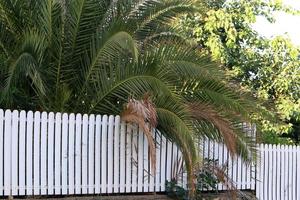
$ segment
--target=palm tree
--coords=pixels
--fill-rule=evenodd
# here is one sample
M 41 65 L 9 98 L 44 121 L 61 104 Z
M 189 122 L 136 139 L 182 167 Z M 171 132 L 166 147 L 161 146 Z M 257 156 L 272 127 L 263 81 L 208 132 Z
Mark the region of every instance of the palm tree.
M 185 40 L 171 25 L 173 21 L 178 15 L 196 11 L 191 1 L 187 0 L 74 0 L 70 1 L 62 0 L 1 0 L 0 5 L 0 59 L 2 84 L 1 97 L 1 106 L 5 108 L 43 110 L 48 111 L 94 113 L 107 114 L 120 114 L 123 110 L 123 105 L 127 103 L 129 99 L 140 99 L 146 93 L 150 94 L 152 103 L 157 117 L 157 124 L 156 129 L 178 144 L 183 153 L 190 182 L 192 185 L 193 168 L 198 160 L 196 152 L 195 138 L 207 136 L 217 141 L 224 141 L 232 154 L 242 154 L 246 161 L 251 158 L 249 153 L 252 149 L 251 142 L 240 130 L 240 121 L 250 120 L 249 116 L 257 107 L 253 102 L 241 97 L 240 93 L 232 90 L 224 81 L 216 63 L 212 62 L 211 58 Z

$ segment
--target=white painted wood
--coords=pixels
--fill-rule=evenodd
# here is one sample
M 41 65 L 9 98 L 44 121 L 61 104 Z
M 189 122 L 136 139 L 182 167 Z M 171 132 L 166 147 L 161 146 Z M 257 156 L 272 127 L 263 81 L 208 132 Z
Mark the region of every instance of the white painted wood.
M 130 193 L 131 191 L 131 180 L 132 162 L 132 126 L 134 125 L 130 124 L 127 124 L 126 135 L 126 184 L 125 189 L 126 193 Z
M 280 159 L 279 155 L 280 157 L 280 153 L 278 149 L 279 148 L 275 149 L 274 154 L 275 152 L 274 156 L 275 156 L 274 162 L 274 166 L 276 166 L 276 177 L 275 175 L 276 182 L 274 182 L 276 186 L 277 187 L 274 187 L 276 199 L 280 200 Z
M 161 175 L 160 179 L 161 183 L 161 190 L 164 191 L 165 191 L 166 175 L 166 145 L 167 141 L 165 137 L 163 136 L 162 135 L 161 150 Z
M 21 112 L 19 119 L 17 115 L 19 113 L 15 110 L 14 120 L 9 119 L 4 121 L 5 125 L 4 137 L 5 143 L 1 144 L 1 111 L 0 115 L 0 146 L 4 145 L 4 161 L 2 165 L 0 160 L 0 167 L 4 165 L 4 169 L 10 172 L 3 174 L 3 181 L 9 182 L 5 193 L 19 195 L 23 194 L 32 195 L 32 190 L 37 194 L 91 194 L 120 193 L 164 191 L 166 179 L 171 180 L 176 173 L 176 160 L 181 157 L 181 153 L 177 151 L 177 147 L 163 138 L 157 137 L 158 144 L 162 143 L 161 147 L 157 149 L 156 172 L 153 177 L 149 161 L 149 147 L 145 136 L 139 131 L 139 138 L 136 130 L 132 131 L 132 125 L 127 125 L 127 134 L 125 124 L 120 122 L 120 116 L 104 116 L 102 121 L 100 116 L 96 116 L 96 125 L 94 115 L 84 115 L 83 120 L 79 113 L 76 117 L 76 123 L 74 114 L 64 114 L 61 121 L 61 114 L 57 113 L 54 120 L 54 113 L 42 113 L 41 124 L 40 117 L 35 116 L 35 120 L 29 112 L 25 123 L 25 111 Z M 275 199 L 277 194 L 273 189 L 273 185 L 279 185 L 276 176 L 281 174 L 280 167 L 277 167 L 277 153 L 272 150 L 279 147 L 272 146 L 263 152 L 268 160 L 268 167 L 264 166 L 262 172 L 262 192 L 269 198 Z M 232 175 L 237 184 L 237 188 L 246 189 L 253 189 L 255 185 L 250 177 L 252 167 L 244 165 L 240 158 L 234 158 L 234 166 L 228 163 L 229 169 L 228 176 Z M 283 156 L 285 160 L 281 163 L 288 164 L 282 171 L 283 176 L 288 170 L 288 177 L 283 177 L 284 191 L 290 199 L 294 198 L 296 189 L 290 187 L 296 182 L 298 174 L 293 171 L 297 158 L 293 149 L 288 149 Z M 203 141 L 204 152 L 197 153 L 212 159 L 217 159 L 220 166 L 228 161 L 228 153 L 224 145 L 208 141 Z M 186 186 L 186 172 L 179 184 Z M 1 193 L 1 176 L 0 178 L 0 195 Z M 226 188 L 219 185 L 220 190 Z M 269 185 L 274 180 L 276 184 Z M 8 132 L 10 137 L 5 137 Z M 17 138 L 13 142 L 12 137 Z M 19 148 L 11 148 L 16 145 Z M 265 175 L 268 169 L 269 174 Z
M 6 110 L 5 113 L 5 120 L 4 139 L 4 195 L 7 196 L 11 195 L 11 120 L 12 114 L 10 110 Z
M 219 166 L 223 166 L 225 162 L 224 159 L 224 144 L 219 144 L 218 159 L 218 164 Z M 222 183 L 220 183 L 219 186 L 219 190 L 223 190 L 225 189 Z
M 102 119 L 102 125 L 101 142 L 102 142 L 101 147 L 102 147 L 101 154 L 101 162 L 102 160 L 101 169 L 101 193 L 107 193 L 107 140 L 108 116 L 106 115 L 104 115 Z
M 114 177 L 113 170 L 113 166 L 114 156 L 113 158 L 114 152 L 114 116 L 110 115 L 108 121 L 108 135 L 107 152 L 107 167 L 107 191 L 108 193 L 112 193 L 113 191 L 113 181 Z
M 138 192 L 142 192 L 143 190 L 143 132 L 141 127 L 139 127 L 138 138 L 138 174 L 137 178 L 138 176 L 138 182 L 137 180 L 138 186 Z
M 223 156 L 224 154 L 223 159 L 223 163 L 224 163 L 226 168 L 224 169 L 226 169 L 226 173 L 228 176 L 229 178 L 229 167 L 228 163 L 229 165 L 228 152 L 226 147 L 224 144 L 223 149 L 224 153 Z M 225 186 L 227 185 L 223 185 L 223 189 L 225 190 L 229 189 Z
M 13 138 L 11 140 L 11 191 L 12 195 L 18 195 L 18 147 L 18 141 L 19 137 L 18 132 L 18 127 L 19 119 L 18 121 L 19 116 L 19 112 L 16 110 L 14 110 L 12 114 L 12 125 L 11 136 L 9 137 Z
M 81 132 L 82 118 L 81 114 L 77 114 L 76 117 L 75 134 L 75 194 L 81 194 L 81 187 L 82 189 L 81 180 L 81 141 Z
M 160 159 L 161 161 L 160 152 L 161 140 L 161 136 L 157 131 L 156 134 L 156 167 L 155 184 L 155 191 L 157 192 L 161 191 L 161 187 L 160 176 L 161 170 Z M 141 148 L 142 150 L 142 147 Z
M 82 132 L 82 144 L 81 142 L 82 148 L 81 146 L 82 150 L 82 194 L 87 194 L 88 188 L 87 183 L 88 185 L 88 115 L 86 114 L 83 115 Z
M 3 152 L 4 146 L 4 139 L 3 141 L 4 136 L 4 132 L 3 128 L 4 128 L 3 124 L 4 120 L 4 112 L 1 108 L 0 111 L 0 196 L 3 196 L 4 194 L 4 182 L 3 165 L 4 165 L 3 158 L 4 150 Z M 24 172 L 22 177 L 26 176 L 25 175 L 25 172 Z M 24 141 L 22 144 L 22 145 L 25 144 L 25 138 Z M 26 183 L 22 184 L 25 185 L 25 184 Z M 21 169 L 23 169 L 22 167 Z M 22 181 L 21 183 L 23 183 Z M 24 151 L 25 153 L 25 150 Z M 25 170 L 25 167 L 24 168 Z M 25 190 L 24 191 L 25 193 Z
M 261 179 L 261 175 L 260 177 L 261 172 L 262 154 L 261 156 L 262 149 L 262 145 L 258 145 L 257 160 L 258 158 L 257 165 L 257 169 L 256 180 L 257 178 L 256 187 L 256 197 L 259 199 L 261 199 L 261 189 L 262 187 L 261 182 L 262 184 Z
M 69 154 L 68 155 L 68 194 L 75 194 L 75 169 L 75 164 L 74 166 L 75 160 L 75 116 L 73 113 L 69 115 L 69 122 L 68 126 L 69 138 L 69 143 L 68 150 Z
M 268 182 L 269 178 L 269 174 L 267 173 L 270 168 L 268 161 L 269 161 L 269 145 L 265 145 L 265 150 L 266 148 L 265 155 L 264 170 L 264 199 L 268 199 L 269 197 L 269 186 Z
M 95 192 L 96 194 L 100 194 L 101 190 L 101 154 L 101 115 L 97 115 L 96 118 L 96 122 L 95 139 Z
M 119 170 L 120 154 L 119 156 L 120 152 L 120 116 L 116 116 L 115 118 L 114 135 L 114 161 L 113 159 L 114 164 L 114 168 L 113 172 L 114 180 L 113 193 L 118 193 L 119 191 L 120 183 L 119 185 L 120 177 L 120 168 Z
M 284 150 L 285 150 L 283 145 L 280 145 L 280 155 L 281 153 L 280 158 L 281 169 L 280 184 L 280 199 L 284 199 L 285 193 L 284 195 L 285 191 L 284 189 L 285 185 L 285 162 L 284 164 L 285 160 L 285 155 L 286 157 Z
M 26 173 L 26 168 L 25 164 L 26 160 L 26 153 L 25 155 L 26 149 L 26 113 L 23 109 L 20 113 L 20 120 L 19 135 L 20 141 L 19 139 L 20 144 L 19 149 L 19 175 L 20 173 L 19 180 L 19 195 L 25 195 L 26 193 L 26 185 L 25 181 Z M 2 119 L 3 113 L 2 114 L 0 109 L 0 139 L 1 137 L 1 133 L 3 129 L 4 128 L 1 128 L 3 123 Z M 0 177 L 2 171 L 0 166 Z M 1 148 L 1 140 L 0 142 L 0 150 Z M 0 155 L 0 160 L 2 160 L 1 157 Z M 1 177 L 0 179 L 0 180 L 2 184 Z M 1 153 L 1 149 L 0 151 Z M 1 167 L 1 163 L 0 165 Z
M 47 193 L 47 133 L 47 125 L 48 117 L 46 112 L 44 112 L 42 113 L 41 122 L 41 195 L 46 195 Z
M 183 181 L 184 183 L 183 178 L 183 163 L 182 163 L 178 166 L 180 167 L 178 176 L 179 186 L 183 187 Z M 182 155 L 181 151 L 178 151 L 178 161 L 182 162 Z
M 55 138 L 54 153 L 55 151 L 54 158 L 55 168 L 54 175 L 55 179 L 54 180 L 55 190 L 55 194 L 57 195 L 61 194 L 61 135 L 62 137 L 61 130 L 61 113 L 56 113 L 55 118 L 55 135 L 54 140 Z
M 137 150 L 138 146 L 138 128 L 135 124 L 132 128 L 133 128 L 132 133 L 132 172 L 131 170 L 132 176 L 132 182 L 131 186 L 132 188 L 131 192 L 137 192 L 137 176 L 138 170 L 137 166 L 138 162 L 138 154 Z
M 50 195 L 54 194 L 54 138 L 55 120 L 54 113 L 52 112 L 50 112 L 48 116 L 48 142 L 47 146 L 48 150 L 47 154 L 48 162 L 48 180 L 47 178 L 48 184 L 48 194 Z
M 33 134 L 34 134 L 33 138 L 34 142 L 34 148 L 33 146 L 34 152 L 34 160 L 33 165 L 34 169 L 33 174 L 34 194 L 35 195 L 39 195 L 40 193 L 40 119 L 41 115 L 40 112 L 36 111 L 34 114 L 34 130 Z
M 232 179 L 234 183 L 235 187 L 237 187 L 237 184 L 236 186 L 238 179 L 238 177 L 237 166 L 238 168 L 237 164 L 238 166 L 237 158 L 236 156 L 232 156 Z
M 288 190 L 287 189 L 288 193 L 288 198 L 291 199 L 292 199 L 292 195 L 293 191 L 292 189 L 293 185 L 292 179 L 293 180 L 292 176 L 293 170 L 292 166 L 293 162 L 292 164 L 293 159 L 292 157 L 293 153 L 292 151 L 292 147 L 290 144 L 288 147 L 288 161 L 289 159 L 288 164 L 288 186 L 287 184 Z M 270 182 L 271 183 L 273 183 L 271 179 Z
M 274 172 L 273 157 L 272 145 L 268 145 L 269 150 L 268 155 L 269 153 L 269 158 L 268 162 L 269 168 L 268 167 L 269 171 L 268 180 L 269 183 L 273 183 L 273 177 L 275 176 Z M 268 193 L 269 198 L 274 199 L 275 197 L 273 195 L 272 189 L 274 185 L 272 184 L 268 184 L 269 188 L 268 186 Z
M 171 174 L 172 162 L 171 164 L 172 158 L 171 160 L 172 156 L 172 144 L 168 139 L 166 143 L 167 147 L 166 152 L 167 155 L 166 160 L 166 179 L 167 181 L 171 181 Z
M 148 146 L 148 141 L 145 135 L 143 133 L 144 147 L 143 152 L 144 156 L 143 160 L 144 176 L 143 175 L 144 179 L 144 192 L 149 192 L 149 172 L 150 174 L 149 167 L 149 163 Z
M 149 178 L 150 179 L 149 182 L 149 192 L 154 192 L 155 190 L 154 191 L 155 187 L 155 174 L 154 170 L 151 166 L 153 165 L 151 165 L 150 154 L 149 157 L 149 165 L 150 163 L 149 172 L 150 172 L 149 175 L 150 175 Z M 152 133 L 152 137 L 155 138 L 154 130 L 155 131 L 153 128 Z
M 299 170 L 300 160 L 300 155 L 299 157 L 300 148 L 298 145 L 296 148 L 297 153 L 296 151 L 296 170 L 297 168 L 296 177 L 296 186 L 297 184 L 296 191 L 296 198 L 297 200 L 300 199 L 300 174 L 298 168 Z
M 68 118 L 68 114 L 64 113 L 62 116 L 62 148 L 61 146 L 62 151 L 62 155 L 61 164 L 62 168 L 61 170 L 62 186 L 62 194 L 64 195 L 68 194 L 68 156 L 68 131 L 69 133 L 68 126 L 69 122 Z
M 95 142 L 94 137 L 95 139 L 95 115 L 90 115 L 89 117 L 89 121 L 88 144 L 88 163 L 89 170 L 88 168 L 88 193 L 90 194 L 94 194 L 94 179 L 95 175 L 94 171 L 95 167 L 95 150 L 95 145 L 94 147 Z
M 125 171 L 126 165 L 125 167 L 126 161 L 126 139 L 125 141 L 126 135 L 126 126 L 125 122 L 121 122 L 120 133 L 120 193 L 124 193 L 125 191 L 125 178 L 126 174 Z
M 297 189 L 296 187 L 295 187 L 297 183 L 296 183 L 297 167 L 296 158 L 297 154 L 297 150 L 296 146 L 293 146 L 292 149 L 292 157 L 293 155 L 292 162 L 292 186 L 291 184 L 292 190 L 292 199 L 296 199 Z M 275 147 L 276 146 L 272 147 L 275 148 Z
M 251 172 L 250 181 L 250 189 L 254 191 L 255 189 L 256 175 L 256 167 L 257 165 L 255 161 L 254 160 L 251 164 L 251 169 L 250 167 Z
M 284 154 L 285 152 L 284 163 L 285 172 L 284 175 L 284 198 L 287 199 L 288 199 L 289 187 L 289 178 L 288 173 L 289 173 L 288 169 L 289 171 L 288 165 L 289 167 L 288 163 L 289 165 L 288 161 L 289 163 L 289 157 L 288 146 L 285 145 L 284 149 L 285 148 Z
M 266 169 L 265 163 L 267 148 L 267 146 L 265 145 L 263 145 L 264 152 L 263 150 L 262 154 L 261 173 L 261 197 L 262 199 L 266 198 L 264 196 L 267 190 L 265 186 L 266 179 L 265 172 L 265 167 Z

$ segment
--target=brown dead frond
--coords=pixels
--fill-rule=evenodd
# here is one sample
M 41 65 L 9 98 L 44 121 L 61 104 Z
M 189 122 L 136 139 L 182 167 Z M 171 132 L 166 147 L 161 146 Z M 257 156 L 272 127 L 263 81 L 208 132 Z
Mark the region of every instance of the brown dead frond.
M 154 174 L 155 174 L 156 166 L 155 167 L 156 161 L 156 155 L 155 144 L 154 139 L 152 135 L 152 129 L 156 127 L 157 123 L 157 115 L 155 107 L 150 98 L 150 95 L 146 94 L 141 100 L 137 100 L 133 98 L 130 98 L 123 111 L 121 114 L 121 118 L 126 122 L 132 123 L 136 123 L 143 131 L 147 139 L 149 146 L 149 152 L 151 167 Z
M 197 120 L 203 120 L 212 123 L 219 131 L 223 136 L 223 138 L 224 142 L 228 149 L 232 156 L 236 154 L 237 142 L 237 138 L 233 128 L 231 122 L 220 115 L 210 106 L 206 104 L 198 103 L 188 103 L 188 108 L 193 118 Z

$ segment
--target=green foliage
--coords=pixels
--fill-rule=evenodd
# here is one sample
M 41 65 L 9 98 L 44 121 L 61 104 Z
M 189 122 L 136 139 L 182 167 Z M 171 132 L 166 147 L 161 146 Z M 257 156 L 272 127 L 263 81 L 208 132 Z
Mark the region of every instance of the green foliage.
M 72 112 L 106 114 L 120 114 L 129 97 L 139 99 L 146 93 L 150 93 L 158 115 L 158 130 L 167 137 L 176 142 L 183 154 L 189 179 L 189 186 L 193 185 L 192 178 L 194 166 L 197 162 L 197 150 L 194 139 L 206 135 L 219 142 L 226 141 L 237 150 L 231 154 L 237 153 L 243 156 L 245 160 L 251 159 L 250 153 L 254 144 L 244 136 L 239 125 L 245 118 L 249 119 L 249 114 L 257 110 L 257 105 L 251 100 L 240 98 L 242 94 L 230 88 L 224 80 L 217 65 L 213 62 L 210 56 L 195 48 L 175 29 L 171 26 L 179 15 L 197 11 L 190 0 L 147 0 L 143 1 L 135 0 L 114 1 L 110 0 L 76 0 L 70 1 L 46 0 L 42 1 L 30 0 L 2 0 L 0 4 L 0 58 L 1 80 L 0 104 L 2 108 L 64 112 Z
M 264 131 L 283 134 L 293 131 L 291 121 L 295 120 L 299 122 L 300 113 L 299 84 L 300 73 L 299 66 L 299 48 L 295 47 L 287 37 L 278 37 L 271 39 L 267 39 L 262 37 L 253 29 L 252 25 L 256 20 L 256 16 L 263 16 L 273 23 L 273 11 L 282 11 L 297 15 L 298 12 L 284 5 L 279 1 L 246 0 L 238 1 L 204 1 L 204 5 L 198 7 L 206 12 L 200 12 L 196 14 L 189 14 L 182 17 L 178 22 L 177 27 L 189 37 L 192 37 L 197 43 L 201 47 L 211 54 L 222 63 L 226 72 L 231 77 L 230 81 L 240 85 L 243 90 L 251 92 L 256 97 L 267 103 L 262 105 L 281 121 L 270 120 L 270 118 L 255 118 L 260 122 Z
M 211 189 L 217 192 L 217 184 L 221 182 L 220 181 L 216 175 L 217 174 L 213 174 L 212 171 L 211 167 L 215 167 L 218 166 L 218 160 L 209 159 L 205 158 L 207 159 L 204 159 L 203 166 L 196 175 L 197 179 L 196 189 L 199 194 L 201 193 L 204 188 L 206 190 Z
M 288 145 L 293 144 L 293 141 L 289 138 L 279 137 L 279 135 L 273 132 L 264 132 L 266 133 L 262 134 L 262 141 L 263 141 L 268 144 L 276 144 L 274 145 L 280 144 L 284 144 Z
M 214 167 L 218 167 L 218 160 L 216 160 L 205 158 L 203 161 L 203 165 L 200 170 L 195 171 L 196 183 L 196 191 L 194 197 L 192 198 L 196 200 L 198 199 L 202 199 L 201 194 L 204 190 L 208 190 L 214 192 L 218 192 L 217 188 L 217 184 L 221 182 L 218 178 L 213 172 L 212 168 Z M 174 199 L 189 199 L 187 190 L 186 190 L 178 184 L 176 180 L 175 179 L 170 181 L 166 181 L 166 189 L 167 195 L 173 198 Z
M 180 200 L 186 200 L 190 199 L 188 197 L 188 192 L 182 187 L 178 185 L 176 181 L 172 180 L 170 181 L 166 180 L 166 191 L 167 195 L 173 199 Z

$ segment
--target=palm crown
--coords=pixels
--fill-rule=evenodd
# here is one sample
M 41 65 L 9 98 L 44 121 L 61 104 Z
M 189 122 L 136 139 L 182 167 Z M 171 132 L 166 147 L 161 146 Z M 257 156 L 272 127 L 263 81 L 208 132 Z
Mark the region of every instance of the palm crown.
M 183 153 L 189 177 L 192 177 L 192 169 L 197 160 L 195 138 L 205 136 L 220 141 L 224 141 L 231 152 L 241 154 L 248 160 L 251 149 L 250 142 L 239 130 L 240 120 L 249 120 L 249 113 L 257 107 L 252 102 L 240 97 L 238 93 L 233 91 L 223 82 L 217 66 L 209 57 L 187 42 L 171 25 L 172 21 L 180 14 L 196 11 L 191 1 L 183 0 L 124 0 L 120 1 L 106 0 L 74 0 L 70 1 L 50 0 L 41 1 L 31 0 L 1 0 L 0 5 L 0 59 L 2 84 L 1 99 L 1 107 L 66 112 L 78 112 L 108 114 L 120 114 L 123 109 L 123 105 L 131 98 L 139 99 L 146 93 L 150 94 L 157 114 L 157 129 L 178 144 Z

